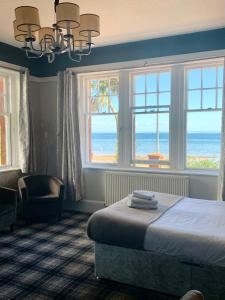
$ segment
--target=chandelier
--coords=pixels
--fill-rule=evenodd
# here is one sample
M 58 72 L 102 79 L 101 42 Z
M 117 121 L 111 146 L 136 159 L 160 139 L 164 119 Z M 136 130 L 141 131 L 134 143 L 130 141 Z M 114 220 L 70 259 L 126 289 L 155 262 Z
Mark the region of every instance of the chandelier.
M 22 49 L 25 51 L 28 58 L 40 58 L 44 56 L 47 57 L 49 63 L 52 63 L 55 59 L 56 55 L 59 55 L 63 53 L 68 53 L 68 56 L 71 61 L 80 62 L 83 56 L 87 56 L 91 54 L 91 50 L 93 45 L 93 38 L 100 35 L 100 20 L 98 15 L 94 14 L 84 14 L 80 15 L 80 7 L 76 4 L 67 2 L 59 3 L 59 0 L 55 0 L 54 3 L 56 22 L 50 27 L 41 27 L 40 24 L 39 12 L 36 7 L 28 6 L 20 6 L 15 9 L 15 16 L 16 18 L 13 23 L 15 40 L 23 43 Z

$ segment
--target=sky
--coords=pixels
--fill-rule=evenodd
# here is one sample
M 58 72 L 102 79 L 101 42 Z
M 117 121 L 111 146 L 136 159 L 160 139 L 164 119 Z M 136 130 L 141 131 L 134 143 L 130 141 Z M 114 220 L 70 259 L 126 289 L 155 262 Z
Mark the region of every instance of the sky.
M 222 107 L 222 91 L 223 71 L 222 67 L 217 68 L 209 67 L 211 68 L 197 69 L 190 69 L 187 73 L 187 103 L 188 109 L 200 109 L 202 101 L 202 107 L 205 108 L 215 107 L 220 108 Z M 170 96 L 171 76 L 169 72 L 162 72 L 157 78 L 156 74 L 147 74 L 149 76 L 139 75 L 134 78 L 134 100 L 136 106 L 153 105 L 157 105 L 157 94 L 155 93 L 158 89 L 158 100 L 160 105 L 170 105 Z M 187 132 L 220 132 L 221 128 L 221 112 L 207 112 L 189 112 L 187 116 Z M 111 133 L 116 132 L 116 120 L 115 116 L 92 116 L 92 133 Z M 156 132 L 156 114 L 137 114 L 135 120 L 136 132 Z M 168 132 L 169 128 L 169 119 L 168 114 L 161 114 L 159 117 L 159 126 L 160 132 Z M 112 99 L 112 103 L 114 108 L 118 109 L 118 97 L 114 96 Z M 201 86 L 204 90 L 202 93 L 200 89 Z M 146 97 L 143 93 L 149 93 Z

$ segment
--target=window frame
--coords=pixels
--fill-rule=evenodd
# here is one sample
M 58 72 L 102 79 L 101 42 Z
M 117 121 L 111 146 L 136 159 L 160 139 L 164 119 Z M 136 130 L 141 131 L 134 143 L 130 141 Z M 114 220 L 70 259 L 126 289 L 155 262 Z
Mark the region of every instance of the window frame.
M 17 71 L 10 70 L 4 67 L 0 67 L 0 76 L 5 77 L 6 87 L 6 92 L 4 93 L 6 106 L 5 111 L 0 113 L 1 116 L 6 116 L 8 122 L 6 131 L 7 133 L 6 139 L 7 157 L 7 165 L 0 165 L 0 171 L 10 169 L 19 168 L 19 153 L 18 149 L 19 145 L 19 118 L 18 114 L 19 110 L 20 85 L 20 73 Z
M 184 72 L 183 70 L 184 76 L 184 112 L 185 118 L 184 116 L 185 124 L 185 131 L 184 133 L 185 137 L 184 156 L 185 154 L 183 165 L 184 163 L 184 170 L 197 171 L 218 171 L 218 169 L 210 168 L 188 168 L 187 163 L 187 120 L 188 112 L 221 112 L 221 132 L 222 130 L 222 115 L 224 103 L 222 101 L 222 107 L 220 108 L 214 107 L 216 108 L 203 108 L 203 101 L 202 92 L 205 90 L 216 89 L 216 104 L 217 106 L 218 94 L 218 89 L 221 88 L 217 86 L 218 81 L 217 72 L 216 73 L 216 86 L 213 88 L 203 88 L 202 75 L 202 70 L 201 73 L 201 88 L 199 89 L 192 89 L 195 90 L 200 90 L 201 92 L 201 108 L 199 109 L 189 109 L 188 106 L 188 92 L 189 90 L 187 85 L 188 83 L 187 76 L 189 68 L 190 69 L 200 68 L 201 69 L 212 67 L 216 67 L 222 66 L 223 68 L 223 76 L 225 76 L 224 64 L 223 60 L 219 59 L 210 59 L 202 61 L 198 61 L 191 63 L 186 63 L 184 66 Z M 221 142 L 220 147 L 221 149 L 222 139 L 222 135 L 221 137 Z M 222 92 L 224 88 L 222 85 Z
M 87 73 L 78 73 L 79 85 L 79 96 L 81 103 L 81 118 L 82 146 L 82 159 L 84 163 L 84 167 L 91 168 L 109 169 L 132 170 L 161 173 L 174 173 L 181 172 L 185 173 L 217 175 L 219 169 L 194 169 L 186 168 L 186 113 L 185 109 L 186 105 L 186 79 L 185 68 L 194 68 L 198 65 L 203 67 L 207 64 L 213 65 L 218 64 L 224 66 L 224 57 L 214 58 L 209 57 L 203 59 L 199 58 L 195 60 L 188 61 L 179 61 L 163 65 L 157 64 L 150 66 L 135 67 L 130 69 L 126 68 L 116 70 L 112 70 L 112 66 L 110 65 L 111 70 L 107 71 L 102 71 Z M 170 131 L 169 141 L 170 157 L 170 169 L 152 168 L 143 168 L 132 166 L 132 115 L 131 111 L 132 101 L 132 74 L 137 72 L 142 73 L 151 72 L 155 70 L 165 70 L 171 67 L 171 84 L 170 125 L 169 124 Z M 119 150 L 119 158 L 117 164 L 99 163 L 92 163 L 87 161 L 87 132 L 85 128 L 85 101 L 86 97 L 85 93 L 85 79 L 101 76 L 104 74 L 117 74 L 119 77 L 119 124 L 118 134 Z M 224 74 L 225 77 L 225 69 Z
M 101 72 L 96 74 L 95 73 L 94 78 L 92 75 L 86 76 L 85 77 L 83 81 L 83 85 L 82 98 L 84 98 L 85 99 L 84 104 L 82 110 L 84 121 L 83 131 L 85 132 L 85 153 L 84 158 L 85 164 L 89 164 L 99 166 L 97 165 L 112 166 L 117 166 L 119 165 L 119 161 L 121 161 L 120 154 L 121 150 L 120 149 L 120 128 L 119 124 L 120 116 L 120 99 L 119 90 L 118 93 L 118 100 L 119 102 L 118 113 L 108 113 L 110 112 L 104 113 L 91 113 L 91 111 L 89 111 L 89 99 L 90 95 L 88 95 L 88 86 L 90 81 L 94 79 L 100 80 L 101 79 L 110 79 L 113 77 L 118 77 L 119 80 L 119 73 L 117 72 Z M 88 119 L 90 115 L 104 115 L 102 116 L 111 115 L 115 115 L 117 114 L 118 116 L 118 126 L 117 130 L 118 150 L 118 162 L 111 162 L 113 163 L 108 162 L 104 163 L 98 162 L 91 162 L 89 159 L 89 136 Z
M 171 156 L 171 151 L 170 147 L 171 141 L 171 108 L 172 96 L 171 98 L 172 92 L 172 68 L 170 64 L 165 66 L 160 66 L 148 67 L 141 70 L 134 70 L 129 72 L 130 80 L 130 105 L 131 125 L 132 123 L 131 130 L 132 141 L 131 156 L 131 160 L 130 164 L 134 169 L 136 164 L 147 164 L 145 165 L 154 164 L 168 166 L 170 166 Z M 156 108 L 156 109 L 163 108 L 168 108 L 168 112 L 158 112 L 159 115 L 163 113 L 169 113 L 169 159 L 167 160 L 152 159 L 144 160 L 135 160 L 135 138 L 134 123 L 134 119 L 135 112 L 132 111 L 136 108 L 141 108 L 145 109 Z M 162 91 L 170 93 L 170 105 L 166 105 L 144 106 L 141 107 L 135 106 L 135 95 L 140 94 L 145 95 L 145 105 L 146 103 L 146 96 L 149 94 L 154 94 L 151 92 L 147 92 L 146 76 L 145 78 L 145 89 L 144 93 L 134 93 L 134 77 L 138 75 L 142 75 L 147 76 L 149 74 L 157 74 L 157 86 L 155 94 L 157 94 L 157 103 L 159 100 L 159 96 L 160 92 L 159 87 L 159 78 L 158 74 L 162 73 L 165 72 L 170 72 L 171 78 L 170 91 Z M 135 114 L 140 114 L 139 112 Z M 147 168 L 150 169 L 152 168 Z

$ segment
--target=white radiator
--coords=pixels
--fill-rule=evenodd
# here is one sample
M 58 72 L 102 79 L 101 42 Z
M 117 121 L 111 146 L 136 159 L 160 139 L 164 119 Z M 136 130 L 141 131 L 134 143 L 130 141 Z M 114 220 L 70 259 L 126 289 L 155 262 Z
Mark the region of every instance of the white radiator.
M 145 174 L 141 173 L 115 172 L 106 172 L 105 194 L 106 196 L 105 205 L 107 206 L 112 204 L 120 200 L 125 197 L 136 189 L 140 189 L 153 191 L 165 193 L 174 194 L 184 196 L 189 196 L 189 177 L 185 176 L 171 175 Z

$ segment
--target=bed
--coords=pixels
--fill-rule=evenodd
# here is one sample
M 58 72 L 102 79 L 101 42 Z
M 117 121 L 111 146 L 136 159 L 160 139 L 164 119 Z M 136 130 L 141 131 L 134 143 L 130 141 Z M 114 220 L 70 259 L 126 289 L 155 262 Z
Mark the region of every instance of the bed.
M 156 197 L 159 201 L 159 210 L 142 210 L 127 207 L 127 198 L 93 214 L 88 223 L 88 236 L 95 241 L 95 270 L 97 278 L 103 278 L 154 290 L 178 296 L 182 296 L 188 289 L 197 289 L 203 292 L 209 300 L 225 299 L 225 202 L 189 198 L 166 194 L 156 193 Z

